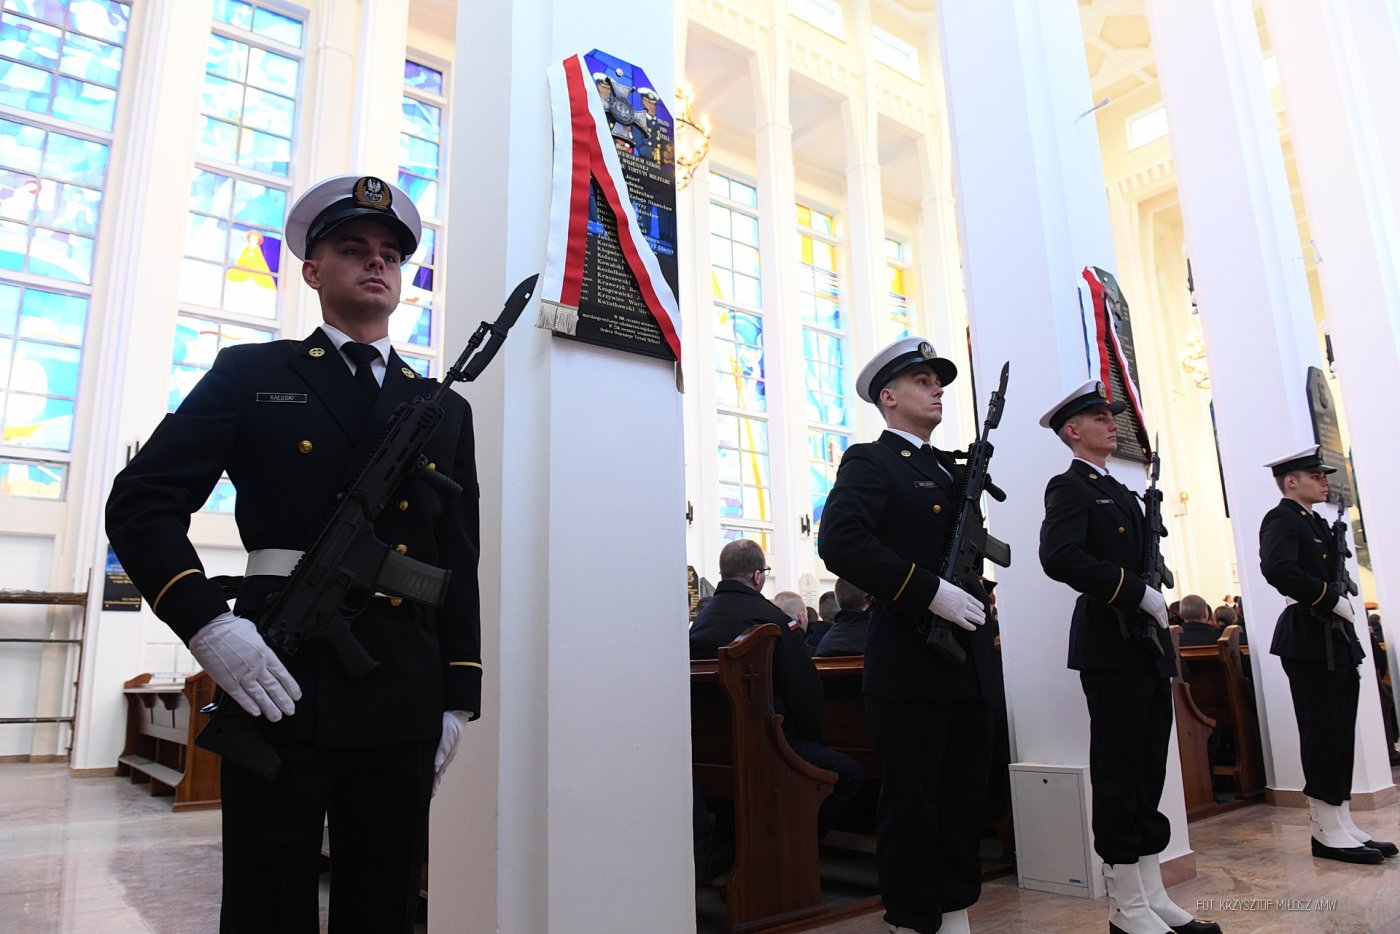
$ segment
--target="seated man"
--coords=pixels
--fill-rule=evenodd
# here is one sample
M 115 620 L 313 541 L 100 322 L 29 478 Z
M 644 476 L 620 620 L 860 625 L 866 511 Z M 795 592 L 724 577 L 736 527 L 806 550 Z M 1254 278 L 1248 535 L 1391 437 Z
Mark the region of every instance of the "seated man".
M 864 782 L 863 768 L 853 759 L 823 744 L 823 686 L 805 647 L 801 630 L 795 627 L 791 617 L 759 592 L 769 571 L 762 549 L 752 540 L 741 539 L 728 543 L 720 554 L 720 579 L 715 594 L 690 629 L 690 658 L 695 659 L 715 659 L 719 650 L 752 627 L 770 622 L 780 626 L 781 633 L 773 658 L 773 703 L 775 711 L 783 716 L 783 734 L 794 751 L 812 765 L 838 773 L 835 792 L 823 803 L 818 820 L 819 837 L 824 835 Z
M 871 602 L 870 596 L 845 579 L 839 579 L 834 588 L 839 609 L 831 628 L 822 639 L 814 655 L 820 657 L 855 655 L 863 655 L 870 616 Z
M 1210 607 L 1203 598 L 1195 594 L 1189 594 L 1180 601 L 1181 631 L 1180 646 L 1199 646 L 1215 644 L 1220 635 L 1220 629 L 1216 626 Z
M 825 635 L 832 627 L 836 616 L 839 611 L 839 607 L 834 590 L 825 592 L 819 597 L 817 618 L 813 618 L 809 611 L 809 618 L 806 641 L 809 654 L 815 655 L 817 649 Z
M 809 626 L 809 618 L 807 608 L 799 594 L 792 591 L 781 591 L 774 596 L 771 602 L 787 615 L 789 628 L 793 629 L 801 635 L 805 643 Z

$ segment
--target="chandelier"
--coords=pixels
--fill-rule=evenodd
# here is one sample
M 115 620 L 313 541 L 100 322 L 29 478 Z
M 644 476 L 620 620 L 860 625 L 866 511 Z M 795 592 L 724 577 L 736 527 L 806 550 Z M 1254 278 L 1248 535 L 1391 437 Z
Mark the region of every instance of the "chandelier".
M 712 128 L 708 116 L 702 115 L 697 118 L 693 115 L 696 94 L 689 82 L 683 81 L 677 86 L 676 95 L 680 112 L 675 118 L 675 166 L 678 191 L 688 186 L 695 172 L 708 153 Z
M 1187 349 L 1180 356 L 1180 363 L 1184 371 L 1193 381 L 1197 388 L 1204 390 L 1209 389 L 1210 385 L 1209 371 L 1207 366 L 1203 335 L 1199 329 L 1193 328 L 1186 336 Z

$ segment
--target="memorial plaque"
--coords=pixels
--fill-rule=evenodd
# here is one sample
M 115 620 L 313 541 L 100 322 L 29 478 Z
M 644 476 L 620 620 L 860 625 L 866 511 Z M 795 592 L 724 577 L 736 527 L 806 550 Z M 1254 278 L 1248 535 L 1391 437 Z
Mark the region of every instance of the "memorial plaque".
M 141 596 L 109 546 L 106 555 L 102 609 L 106 611 L 125 611 L 132 612 L 139 611 L 141 607 Z
M 1369 551 L 1366 545 L 1364 527 L 1359 511 L 1360 503 L 1352 466 L 1343 442 L 1337 413 L 1324 372 L 1319 367 L 1308 367 L 1306 388 L 1315 442 L 1319 444 L 1321 457 L 1324 463 L 1335 468 L 1337 472 L 1329 476 L 1329 502 L 1337 502 L 1339 495 L 1345 493 L 1350 504 L 1357 512 L 1352 528 L 1358 562 L 1369 566 Z

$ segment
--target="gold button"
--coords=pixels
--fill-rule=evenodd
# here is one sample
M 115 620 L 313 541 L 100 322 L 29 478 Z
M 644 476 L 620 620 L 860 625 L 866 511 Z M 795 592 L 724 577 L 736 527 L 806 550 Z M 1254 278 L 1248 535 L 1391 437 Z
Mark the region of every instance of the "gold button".
M 1095 480 L 1099 479 L 1099 475 L 1092 473 L 1089 475 L 1090 479 Z
M 408 367 L 404 367 L 400 369 L 404 376 L 410 379 L 417 378 L 417 373 Z
M 395 607 L 399 606 L 403 603 L 403 599 L 399 597 L 392 597 L 389 602 L 391 606 Z
M 910 451 L 906 450 L 901 450 L 901 456 L 906 457 L 906 458 L 912 456 Z
M 941 513 L 941 505 L 935 504 L 933 507 L 933 513 L 937 514 Z
M 1118 534 L 1125 534 L 1125 529 L 1123 526 L 1119 526 L 1117 529 Z
M 401 511 L 407 511 L 409 507 L 408 500 L 400 500 L 397 505 L 398 509 Z
M 320 358 L 324 356 L 325 350 L 320 347 L 313 347 L 308 351 L 308 355 L 313 358 Z
M 436 466 L 435 462 L 429 462 L 427 465 L 427 469 L 431 470 L 435 470 Z
M 309 454 L 313 449 L 313 445 L 311 441 L 307 440 L 301 440 L 296 447 L 300 454 Z
M 395 547 L 395 551 L 401 554 L 406 554 L 408 550 L 407 546 L 404 544 L 396 544 Z

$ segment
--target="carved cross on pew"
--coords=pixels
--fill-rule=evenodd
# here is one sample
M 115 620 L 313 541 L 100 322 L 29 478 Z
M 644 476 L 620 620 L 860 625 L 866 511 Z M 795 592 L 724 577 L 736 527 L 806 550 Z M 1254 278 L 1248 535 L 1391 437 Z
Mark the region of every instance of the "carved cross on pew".
M 746 686 L 746 693 L 752 698 L 757 699 L 755 688 L 761 677 L 761 675 L 752 664 L 744 666 L 744 671 L 741 677 Z

